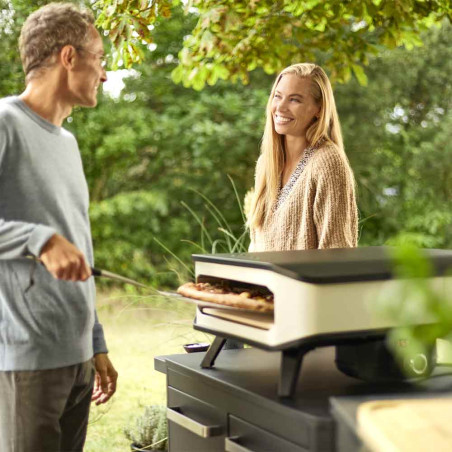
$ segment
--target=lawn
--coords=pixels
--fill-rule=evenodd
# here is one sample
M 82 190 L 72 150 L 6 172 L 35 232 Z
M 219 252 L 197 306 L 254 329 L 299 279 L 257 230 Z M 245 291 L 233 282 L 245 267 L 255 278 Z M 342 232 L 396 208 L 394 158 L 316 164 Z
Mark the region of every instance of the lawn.
M 114 293 L 98 295 L 98 314 L 106 334 L 110 358 L 119 374 L 117 393 L 106 406 L 92 407 L 85 450 L 85 452 L 125 452 L 130 450 L 130 443 L 124 435 L 123 430 L 133 416 L 142 412 L 144 406 L 154 404 L 166 404 L 165 386 L 166 382 L 165 375 L 155 371 L 153 362 L 154 356 L 178 353 L 185 353 L 182 347 L 183 344 L 194 342 L 205 342 L 210 340 L 207 335 L 192 328 L 194 309 L 193 305 L 175 301 L 168 301 L 160 298 L 131 295 L 124 293 Z

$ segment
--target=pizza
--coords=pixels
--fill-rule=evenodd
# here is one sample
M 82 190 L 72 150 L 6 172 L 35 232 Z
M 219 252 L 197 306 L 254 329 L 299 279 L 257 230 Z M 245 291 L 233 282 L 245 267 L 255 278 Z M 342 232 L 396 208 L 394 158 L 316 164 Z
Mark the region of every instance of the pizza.
M 235 285 L 231 285 L 225 282 L 215 283 L 198 283 L 188 282 L 179 287 L 177 292 L 185 297 L 191 298 L 202 301 L 238 308 L 250 309 L 262 312 L 273 312 L 274 309 L 273 296 L 269 291 L 264 288 L 256 288 L 242 287 Z

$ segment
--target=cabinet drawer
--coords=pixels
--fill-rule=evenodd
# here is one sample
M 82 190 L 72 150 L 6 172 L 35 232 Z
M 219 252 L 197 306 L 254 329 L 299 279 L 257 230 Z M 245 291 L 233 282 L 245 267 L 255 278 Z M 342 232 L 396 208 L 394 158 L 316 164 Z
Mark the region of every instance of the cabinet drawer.
M 276 451 L 293 452 L 309 452 L 304 448 L 299 446 L 245 421 L 230 414 L 229 417 L 228 438 L 225 439 L 225 451 L 230 452 L 272 452 Z
M 169 440 L 169 448 L 170 452 L 196 452 L 207 451 L 209 452 L 224 451 L 224 440 L 226 433 L 227 414 L 219 410 L 215 407 L 189 395 L 168 386 L 168 418 Z

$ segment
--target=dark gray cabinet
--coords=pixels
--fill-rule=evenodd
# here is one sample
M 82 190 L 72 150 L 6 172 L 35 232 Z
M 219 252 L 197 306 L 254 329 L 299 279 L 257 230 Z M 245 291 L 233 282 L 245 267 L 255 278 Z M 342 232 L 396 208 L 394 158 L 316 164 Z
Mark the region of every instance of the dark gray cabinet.
M 229 415 L 228 422 L 228 436 L 225 442 L 225 450 L 229 452 L 254 451 L 273 451 L 296 452 L 306 452 L 306 449 L 284 439 L 250 423 L 233 415 Z
M 340 409 L 331 414 L 331 403 L 335 407 L 340 406 L 342 400 L 363 400 L 385 397 L 405 397 L 428 396 L 431 383 L 415 384 L 400 382 L 396 384 L 379 384 L 362 382 L 342 374 L 335 368 L 333 348 L 319 348 L 306 355 L 294 398 L 278 398 L 277 391 L 280 357 L 278 352 L 268 352 L 256 349 L 225 350 L 220 353 L 213 369 L 203 369 L 199 366 L 205 353 L 164 356 L 155 358 L 155 368 L 167 374 L 169 436 L 170 452 L 199 452 L 203 451 L 254 452 L 327 452 L 358 451 L 361 445 L 356 435 L 343 421 Z M 450 392 L 452 380 L 449 376 L 447 381 L 436 378 L 431 381 L 437 385 L 441 380 Z
M 168 412 L 169 432 L 171 440 L 171 450 L 213 451 L 224 451 L 224 443 L 227 431 L 227 414 L 210 404 L 209 404 L 173 388 L 168 388 L 167 394 L 168 402 Z

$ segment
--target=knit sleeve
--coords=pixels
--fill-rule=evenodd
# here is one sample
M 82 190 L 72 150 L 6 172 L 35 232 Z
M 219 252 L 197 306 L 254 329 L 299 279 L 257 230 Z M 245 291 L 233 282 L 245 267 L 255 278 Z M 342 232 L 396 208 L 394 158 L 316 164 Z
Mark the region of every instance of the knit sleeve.
M 340 248 L 357 247 L 358 231 L 357 227 L 358 217 L 353 176 L 347 162 L 334 150 L 324 151 L 324 153 L 317 163 L 315 170 L 315 199 L 313 208 L 314 222 L 316 229 L 319 249 L 330 248 Z

